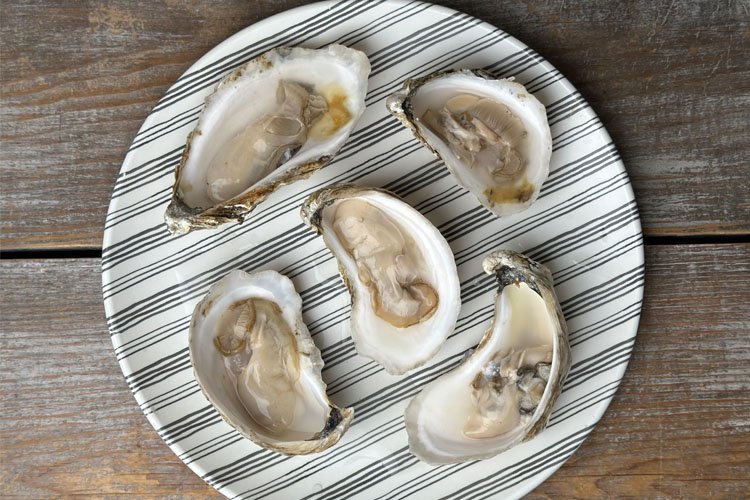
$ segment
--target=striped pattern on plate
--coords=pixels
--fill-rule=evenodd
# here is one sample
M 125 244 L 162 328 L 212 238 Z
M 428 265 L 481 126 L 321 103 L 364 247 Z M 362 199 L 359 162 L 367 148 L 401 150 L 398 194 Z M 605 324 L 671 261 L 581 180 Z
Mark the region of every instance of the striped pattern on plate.
M 104 303 L 115 352 L 127 381 L 145 415 L 174 452 L 203 479 L 228 497 L 240 499 L 285 498 L 461 498 L 518 497 L 531 490 L 559 467 L 585 439 L 607 407 L 626 368 L 635 338 L 642 299 L 644 268 L 640 224 L 628 177 L 612 142 L 595 114 L 568 81 L 537 54 L 500 30 L 467 15 L 427 3 L 390 0 L 317 3 L 279 14 L 245 29 L 206 54 L 175 83 L 153 109 L 130 148 L 115 186 L 107 218 L 102 261 Z M 336 42 L 367 52 L 372 64 L 366 113 L 334 161 L 308 179 L 282 188 L 268 198 L 246 223 L 172 238 L 162 221 L 184 142 L 213 86 L 229 71 L 270 49 L 281 45 L 319 47 Z M 458 364 L 465 352 L 477 344 L 493 315 L 493 280 L 481 271 L 481 257 L 499 247 L 520 251 L 550 267 L 569 327 L 574 363 L 545 433 L 493 459 L 439 467 L 428 466 L 409 454 L 402 411 L 422 386 Z M 289 458 L 254 446 L 222 421 L 200 392 L 192 373 L 187 346 L 188 323 L 193 307 L 212 284 L 235 267 L 246 270 L 275 269 L 291 277 L 304 302 L 304 317 L 326 363 L 323 375 L 334 402 L 356 408 L 354 424 L 339 444 L 319 455 Z M 462 308 L 455 332 L 432 361 L 404 376 L 389 376 L 375 363 L 356 355 L 348 334 L 349 298 L 330 252 L 299 220 L 299 205 L 314 189 L 339 181 L 382 187 L 397 193 L 439 227 L 454 251 L 462 288 Z M 473 196 L 457 186 L 445 168 L 385 110 L 385 98 L 408 77 L 444 69 L 477 67 L 520 81 L 546 105 L 553 136 L 552 171 L 536 204 L 524 213 L 499 219 L 480 206 Z

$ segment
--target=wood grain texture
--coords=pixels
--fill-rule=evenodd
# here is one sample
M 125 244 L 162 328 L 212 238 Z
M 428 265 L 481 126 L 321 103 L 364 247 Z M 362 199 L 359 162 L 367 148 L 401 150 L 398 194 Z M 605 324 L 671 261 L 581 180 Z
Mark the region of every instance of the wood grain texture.
M 39 1 L 8 0 L 2 3 L 0 95 L 0 249 L 99 248 L 109 196 L 126 151 L 146 115 L 172 82 L 209 49 L 241 29 L 261 19 L 307 2 L 293 0 L 252 2 L 229 0 L 218 5 L 208 0 L 136 2 L 131 0 Z M 646 235 L 750 234 L 747 167 L 750 154 L 750 50 L 749 6 L 745 0 L 696 1 L 640 0 L 613 2 L 600 0 L 505 2 L 479 2 L 468 0 L 438 0 L 442 4 L 471 14 L 511 33 L 543 55 L 572 81 L 604 121 L 623 157 L 634 184 Z
M 647 281 L 643 313 L 635 350 L 620 389 L 608 411 L 584 444 L 562 468 L 530 494 L 528 498 L 746 498 L 750 493 L 750 301 L 750 244 L 653 247 L 647 248 Z M 127 388 L 112 351 L 101 302 L 99 262 L 93 259 L 0 262 L 3 290 L 0 365 L 0 496 L 4 498 L 36 498 L 85 496 L 135 498 L 221 498 L 172 454 L 145 420 Z
M 626 374 L 612 403 L 594 431 L 568 462 L 554 475 L 534 491 L 528 498 L 667 498 L 692 499 L 749 498 L 750 492 L 750 320 L 750 245 L 647 246 L 645 297 L 636 344 Z
M 214 491 L 180 462 L 161 440 L 141 412 L 127 386 L 114 355 L 103 312 L 99 261 L 90 259 L 63 259 L 40 261 L 2 261 L 1 272 L 3 289 L 0 367 L 0 498 L 46 498 L 77 495 L 130 498 L 205 498 L 215 495 Z
M 61 1 L 49 0 L 30 2 L 3 2 L 0 27 L 2 103 L 0 110 L 0 171 L 2 226 L 2 249 L 101 247 L 104 221 L 113 185 L 130 143 L 154 104 L 186 69 L 212 47 L 249 24 L 305 2 L 228 2 L 219 6 L 212 2 Z

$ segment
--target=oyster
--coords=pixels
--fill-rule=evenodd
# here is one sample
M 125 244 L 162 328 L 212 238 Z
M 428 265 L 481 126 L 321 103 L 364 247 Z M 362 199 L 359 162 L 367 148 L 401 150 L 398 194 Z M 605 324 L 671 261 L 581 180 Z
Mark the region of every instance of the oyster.
M 436 354 L 442 344 L 454 328 L 460 307 L 460 288 L 453 253 L 439 231 L 421 214 L 388 191 L 345 184 L 340 184 L 324 188 L 311 195 L 304 203 L 301 210 L 302 219 L 322 236 L 325 243 L 338 260 L 340 273 L 352 297 L 351 336 L 359 354 L 377 361 L 391 374 L 401 374 L 424 363 Z
M 567 327 L 554 291 L 550 272 L 543 266 L 513 251 L 498 251 L 487 256 L 483 263 L 484 271 L 496 276 L 499 291 L 495 298 L 495 316 L 491 327 L 484 335 L 476 350 L 457 367 L 427 385 L 411 402 L 404 413 L 411 452 L 429 464 L 444 464 L 491 457 L 535 436 L 545 428 L 570 366 L 570 350 L 567 337 Z
M 211 287 L 207 295 L 195 308 L 190 326 L 189 349 L 196 378 L 204 394 L 226 421 L 246 437 L 261 446 L 288 455 L 306 454 L 322 451 L 336 443 L 347 429 L 353 417 L 353 409 L 336 407 L 326 396 L 326 386 L 321 377 L 323 361 L 301 317 L 301 299 L 288 278 L 274 271 L 264 271 L 251 274 L 235 269 Z
M 168 230 L 174 234 L 183 234 L 195 229 L 210 228 L 229 221 L 242 222 L 261 201 L 280 186 L 308 176 L 329 161 L 344 143 L 364 110 L 370 64 L 364 53 L 339 45 L 331 45 L 323 49 L 276 48 L 247 63 L 226 76 L 208 97 L 195 129 L 189 134 L 181 161 L 177 168 L 172 198 L 165 215 Z
M 442 160 L 461 185 L 477 197 L 480 203 L 500 217 L 527 209 L 538 197 L 541 187 L 548 175 L 552 141 L 544 106 L 520 84 L 510 80 L 498 79 L 481 70 L 452 70 L 439 72 L 422 78 L 406 80 L 402 88 L 387 99 L 387 108 L 421 141 Z

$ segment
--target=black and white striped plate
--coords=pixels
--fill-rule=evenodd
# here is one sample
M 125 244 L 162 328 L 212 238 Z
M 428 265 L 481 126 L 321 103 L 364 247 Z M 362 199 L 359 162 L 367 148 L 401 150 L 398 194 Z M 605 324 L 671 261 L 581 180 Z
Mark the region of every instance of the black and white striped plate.
M 288 11 L 251 26 L 220 44 L 194 64 L 168 91 L 151 112 L 131 146 L 114 189 L 106 223 L 102 263 L 104 304 L 117 359 L 141 409 L 171 449 L 199 476 L 230 498 L 458 498 L 519 497 L 543 481 L 576 450 L 605 411 L 624 373 L 634 343 L 642 300 L 644 271 L 641 230 L 629 179 L 611 140 L 591 108 L 565 78 L 537 54 L 502 31 L 465 14 L 422 2 L 390 0 L 323 2 Z M 367 52 L 372 64 L 366 113 L 334 161 L 308 179 L 282 188 L 268 198 L 246 223 L 172 238 L 162 220 L 184 143 L 202 108 L 204 98 L 226 73 L 269 49 L 282 45 L 320 47 L 335 41 Z M 484 254 L 499 248 L 517 249 L 551 268 L 570 331 L 574 363 L 546 430 L 535 439 L 493 459 L 440 467 L 428 466 L 409 454 L 403 420 L 403 409 L 423 385 L 453 367 L 481 337 L 492 316 L 493 286 L 479 265 Z M 303 298 L 305 319 L 326 363 L 323 375 L 334 402 L 356 408 L 354 423 L 339 444 L 319 455 L 288 458 L 253 445 L 224 423 L 200 392 L 192 372 L 187 349 L 188 323 L 194 306 L 214 282 L 236 267 L 246 270 L 273 269 L 289 275 Z M 462 287 L 462 308 L 456 330 L 433 361 L 405 376 L 388 376 L 377 364 L 356 355 L 348 334 L 349 298 L 330 253 L 298 217 L 300 202 L 318 187 L 341 181 L 388 188 L 419 210 L 439 228 L 454 250 Z M 447 170 L 386 111 L 385 98 L 407 78 L 449 68 L 480 68 L 502 77 L 513 76 L 546 105 L 554 142 L 551 173 L 536 204 L 524 213 L 499 219 L 480 206 L 475 198 L 457 186 Z

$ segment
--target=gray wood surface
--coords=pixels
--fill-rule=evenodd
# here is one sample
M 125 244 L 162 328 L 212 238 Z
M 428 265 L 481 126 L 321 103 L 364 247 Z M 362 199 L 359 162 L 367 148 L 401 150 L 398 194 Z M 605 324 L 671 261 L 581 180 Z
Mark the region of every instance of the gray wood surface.
M 130 0 L 92 1 L 15 0 L 2 2 L 0 95 L 0 205 L 1 249 L 60 249 L 101 247 L 103 222 L 116 176 L 129 144 L 150 110 L 172 82 L 205 52 L 232 34 L 265 17 L 305 3 L 301 1 L 253 2 L 230 0 L 218 4 L 204 0 L 137 2 Z M 599 0 L 524 2 L 487 2 L 464 0 L 441 0 L 436 2 L 468 13 L 506 30 L 540 53 L 568 77 L 601 117 L 622 154 L 636 192 L 647 236 L 750 234 L 747 169 L 750 139 L 750 13 L 747 0 L 688 1 L 648 0 L 621 2 Z
M 750 379 L 748 373 L 750 354 L 750 244 L 655 246 L 647 247 L 647 281 L 641 325 L 631 362 L 615 399 L 594 431 L 566 464 L 528 496 L 532 498 L 740 498 L 750 493 Z M 123 379 L 112 351 L 101 300 L 99 262 L 94 259 L 62 259 L 58 260 L 6 260 L 1 262 L 3 291 L 0 373 L 0 495 L 4 498 L 40 498 L 83 495 L 132 498 L 221 498 L 177 459 L 144 419 Z
M 750 175 L 750 3 L 746 0 L 615 0 L 504 1 L 436 0 L 502 28 L 536 50 L 562 72 L 592 105 L 616 142 L 634 186 L 648 243 L 647 264 L 645 303 L 636 346 L 620 390 L 591 436 L 563 467 L 530 494 L 528 498 L 750 498 Z M 218 494 L 180 462 L 148 424 L 127 387 L 113 353 L 103 311 L 99 259 L 82 258 L 100 250 L 104 218 L 114 182 L 126 152 L 141 123 L 164 92 L 200 56 L 237 31 L 270 15 L 307 3 L 302 1 L 114 0 L 6 0 L 0 3 L 0 251 L 0 425 L 0 498 L 219 498 Z M 62 250 L 76 259 L 38 258 L 49 250 Z

